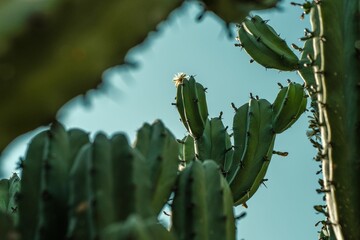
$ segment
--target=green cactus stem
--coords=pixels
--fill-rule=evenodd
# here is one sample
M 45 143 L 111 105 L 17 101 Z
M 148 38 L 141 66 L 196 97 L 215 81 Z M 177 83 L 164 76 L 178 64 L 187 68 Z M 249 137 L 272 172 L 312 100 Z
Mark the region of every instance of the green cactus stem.
M 359 53 L 355 45 L 360 38 L 359 23 L 359 1 L 343 0 L 334 1 L 324 0 L 319 3 L 314 2 L 312 24 L 319 29 L 319 34 L 313 38 L 315 57 L 320 59 L 320 63 L 314 66 L 316 83 L 318 92 L 317 97 L 322 145 L 319 156 L 322 160 L 322 170 L 324 178 L 324 186 L 322 190 L 326 195 L 330 222 L 337 239 L 341 240 L 345 239 L 350 240 L 360 239 L 360 192 L 359 188 L 360 178 L 360 154 L 359 145 L 360 127 L 359 105 L 360 101 L 359 92 L 360 66 Z
M 174 199 L 172 205 L 172 232 L 177 235 L 179 240 L 204 239 L 209 239 L 213 240 L 220 239 L 227 239 L 225 240 L 235 239 L 235 222 L 233 210 L 233 202 L 230 189 L 220 170 L 219 166 L 213 160 L 207 160 L 202 163 L 198 160 L 194 160 L 180 173 L 175 190 Z
M 151 205 L 156 215 L 159 214 L 164 205 L 168 200 L 177 177 L 178 169 L 179 166 L 178 151 L 179 146 L 177 141 L 170 131 L 169 131 L 159 119 L 151 125 L 145 123 L 138 131 L 136 141 L 134 145 L 134 148 L 139 150 L 144 157 L 146 162 L 150 170 L 151 194 Z

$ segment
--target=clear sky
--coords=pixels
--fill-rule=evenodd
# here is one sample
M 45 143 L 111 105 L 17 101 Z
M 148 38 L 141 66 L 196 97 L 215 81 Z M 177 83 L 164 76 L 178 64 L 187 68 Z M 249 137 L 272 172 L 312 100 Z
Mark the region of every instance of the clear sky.
M 294 73 L 285 73 L 265 68 L 255 63 L 249 64 L 250 57 L 239 48 L 234 47 L 235 39 L 229 38 L 222 22 L 209 12 L 201 22 L 194 20 L 201 10 L 195 4 L 186 4 L 182 9 L 173 13 L 168 21 L 159 26 L 160 32 L 150 34 L 146 44 L 129 51 L 128 60 L 139 62 L 139 67 L 134 69 L 115 67 L 104 72 L 105 84 L 101 91 L 91 91 L 86 102 L 79 98 L 72 101 L 62 108 L 59 114 L 59 119 L 68 128 L 79 127 L 93 133 L 100 131 L 110 134 L 120 131 L 125 131 L 133 142 L 137 130 L 145 121 L 152 122 L 159 117 L 165 124 L 179 139 L 187 134 L 173 105 L 176 90 L 172 80 L 175 73 L 182 72 L 192 75 L 208 89 L 207 97 L 210 117 L 216 117 L 222 110 L 225 124 L 231 126 L 234 112 L 230 105 L 233 101 L 238 107 L 248 101 L 250 92 L 272 102 L 275 98 L 278 90 L 277 81 L 285 85 L 287 79 L 301 83 L 302 79 Z M 298 240 L 317 239 L 318 228 L 314 226 L 317 221 L 322 220 L 322 215 L 317 215 L 312 206 L 324 203 L 315 190 L 318 186 L 317 182 L 321 175 L 316 175 L 318 164 L 313 159 L 315 152 L 306 136 L 308 117 L 306 112 L 295 125 L 284 133 L 277 136 L 275 150 L 290 152 L 288 157 L 273 156 L 267 175 L 266 189 L 263 185 L 248 203 L 249 208 L 237 207 L 236 213 L 247 211 L 247 216 L 238 223 L 238 239 L 255 240 L 265 239 L 274 240 Z M 276 10 L 257 12 L 265 19 L 270 19 L 269 23 L 290 43 L 302 45 L 297 38 L 302 37 L 304 27 L 308 26 L 308 19 L 300 20 L 301 9 L 290 6 L 290 1 L 283 1 L 281 5 L 282 11 Z M 13 143 L 4 156 L 7 178 L 15 169 L 15 162 L 23 155 L 30 136 L 34 134 L 33 132 Z

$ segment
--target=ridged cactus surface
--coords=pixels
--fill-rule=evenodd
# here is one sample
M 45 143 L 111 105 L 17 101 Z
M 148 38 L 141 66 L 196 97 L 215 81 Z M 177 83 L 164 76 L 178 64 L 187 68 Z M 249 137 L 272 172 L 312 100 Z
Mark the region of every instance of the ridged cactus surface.
M 197 160 L 193 161 L 180 173 L 174 195 L 172 206 L 172 226 L 171 231 L 177 235 L 179 240 L 204 239 L 214 240 L 219 239 L 235 239 L 235 231 L 232 196 L 226 181 L 222 175 L 219 167 L 213 160 L 207 160 L 203 162 Z
M 15 174 L 9 179 L 0 180 L 0 235 L 4 240 L 21 239 L 77 239 L 81 240 L 106 239 L 179 239 L 183 232 L 171 232 L 158 222 L 157 218 L 163 208 L 168 205 L 175 191 L 175 199 L 170 213 L 173 219 L 180 214 L 178 206 L 186 206 L 187 199 L 178 200 L 177 189 L 188 188 L 192 186 L 192 182 L 179 184 L 184 173 L 179 174 L 180 166 L 185 164 L 179 160 L 179 151 L 181 145 L 161 121 L 157 120 L 152 124 L 145 123 L 139 130 L 134 144 L 130 144 L 126 135 L 122 133 L 116 133 L 110 137 L 100 132 L 96 134 L 93 140 L 89 139 L 89 134 L 79 129 L 66 130 L 60 123 L 56 122 L 49 129 L 39 133 L 32 140 L 24 158 L 20 163 L 22 170 L 21 179 Z M 207 189 L 199 190 L 196 194 L 202 193 L 200 202 L 205 202 L 192 208 L 197 213 L 202 213 L 198 221 L 207 223 L 206 227 L 201 227 L 201 239 L 217 239 L 222 235 L 226 239 L 235 239 L 235 227 L 232 196 L 227 182 L 222 175 L 220 166 L 211 160 L 201 163 L 193 158 L 187 162 L 184 172 L 192 171 L 192 164 L 200 164 L 200 170 L 191 176 L 202 185 L 206 184 Z M 189 215 L 180 221 L 191 221 Z M 220 210 L 212 206 L 219 206 Z
M 338 1 L 325 0 L 318 4 L 314 1 L 312 22 L 314 27 L 318 28 L 318 35 L 314 35 L 313 43 L 315 58 L 320 60 L 314 65 L 317 90 L 317 97 L 322 145 L 319 155 L 322 160 L 322 170 L 324 178 L 323 192 L 325 192 L 330 224 L 338 240 L 347 239 L 360 239 L 360 208 L 359 204 L 360 200 L 360 156 L 359 147 L 360 141 L 360 118 L 359 114 L 360 92 L 360 67 L 358 43 L 360 38 L 359 12 L 360 10 L 359 1 L 342 0 Z

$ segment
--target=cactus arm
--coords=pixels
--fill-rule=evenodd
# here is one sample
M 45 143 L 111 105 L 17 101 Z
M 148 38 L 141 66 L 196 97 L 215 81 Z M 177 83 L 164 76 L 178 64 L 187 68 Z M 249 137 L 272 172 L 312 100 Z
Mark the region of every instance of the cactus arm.
M 115 203 L 114 210 L 116 214 L 116 221 L 124 221 L 132 213 L 136 213 L 143 217 L 148 217 L 153 215 L 149 203 L 149 199 L 151 199 L 151 193 L 150 172 L 149 167 L 141 153 L 136 149 L 132 149 L 129 144 L 127 138 L 124 134 L 119 133 L 112 136 L 111 140 L 112 144 L 113 172 L 114 180 L 117 184 L 114 185 L 114 199 Z
M 207 199 L 208 216 L 209 232 L 209 240 L 225 239 L 230 240 L 235 240 L 235 222 L 233 210 L 233 202 L 231 192 L 227 183 L 220 171 L 219 165 L 212 160 L 205 160 L 203 164 L 206 182 L 207 194 L 206 193 Z M 214 206 L 218 206 L 218 208 L 214 209 Z
M 188 136 L 184 137 L 183 141 L 180 146 L 181 147 L 182 155 L 183 158 L 182 161 L 187 164 L 194 160 L 195 160 L 195 147 L 194 140 L 190 135 L 186 135 Z
M 90 176 L 88 184 L 89 192 L 89 197 L 91 221 L 91 230 L 90 234 L 92 239 L 98 238 L 102 229 L 103 229 L 115 220 L 114 204 L 115 204 L 112 198 L 114 185 L 112 169 L 113 168 L 112 164 L 111 145 L 110 140 L 102 133 L 98 133 L 92 145 L 90 158 L 88 162 L 88 173 Z
M 69 205 L 68 222 L 68 226 L 67 230 L 66 237 L 70 239 L 89 239 L 91 231 L 91 225 L 90 218 L 91 220 L 90 205 L 88 199 L 90 194 L 89 187 L 88 188 L 90 176 L 88 169 L 88 161 L 90 160 L 91 148 L 91 143 L 85 145 L 79 150 L 69 174 Z

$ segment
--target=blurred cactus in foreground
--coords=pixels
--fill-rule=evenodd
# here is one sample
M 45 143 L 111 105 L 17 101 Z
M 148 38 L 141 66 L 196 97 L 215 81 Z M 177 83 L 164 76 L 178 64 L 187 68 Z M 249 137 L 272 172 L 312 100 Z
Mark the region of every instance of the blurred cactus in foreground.
M 189 135 L 178 141 L 160 121 L 143 125 L 132 147 L 122 132 L 109 137 L 99 132 L 91 142 L 87 134 L 80 129 L 65 130 L 63 126 L 56 122 L 33 138 L 24 159 L 18 164 L 23 168 L 21 180 L 15 173 L 11 178 L 0 180 L 0 239 L 17 239 L 231 239 L 235 239 L 236 232 L 233 206 L 245 205 L 263 182 L 273 154 L 287 155 L 273 150 L 276 136 L 292 126 L 305 110 L 308 94 L 311 98 L 312 114 L 308 135 L 313 146 L 320 151 L 314 160 L 321 161 L 323 178 L 319 180 L 320 187 L 317 191 L 323 194 L 327 205 L 315 205 L 314 209 L 325 216 L 319 236 L 319 240 L 360 240 L 360 190 L 359 122 L 360 36 L 360 2 L 351 0 L 325 0 L 291 4 L 300 6 L 304 11 L 302 18 L 309 13 L 312 30 L 306 29 L 302 48 L 292 44 L 293 48 L 301 51 L 301 57 L 294 54 L 287 44 L 265 20 L 258 16 L 246 17 L 250 10 L 276 7 L 276 1 L 226 1 L 203 1 L 204 11 L 213 11 L 227 22 L 238 21 L 238 44 L 257 62 L 265 67 L 285 71 L 297 71 L 304 81 L 304 85 L 292 82 L 281 88 L 274 102 L 251 96 L 249 102 L 237 107 L 232 103 L 235 112 L 231 134 L 222 122 L 222 113 L 217 117 L 209 118 L 204 87 L 191 76 L 180 74 L 175 79 L 177 90 L 175 103 L 182 121 Z M 1 149 L 18 134 L 51 120 L 59 107 L 70 98 L 100 83 L 99 73 L 122 56 L 175 7 L 182 1 L 148 3 L 148 8 L 140 1 L 123 1 L 119 3 L 99 3 L 83 8 L 80 3 L 50 1 L 45 4 L 41 1 L 30 7 L 8 1 L 0 4 L 0 20 L 7 20 L 12 12 L 21 12 L 8 28 L 1 28 L 0 49 L 1 91 L 4 99 L 0 104 L 0 111 L 4 116 L 0 121 L 2 136 Z M 120 29 L 119 25 L 109 25 L 109 16 L 124 16 L 139 27 L 128 43 L 119 48 L 116 41 L 124 36 L 120 33 L 114 33 L 113 28 Z M 151 12 L 157 8 L 161 13 L 158 18 L 147 21 L 144 28 L 134 20 L 124 5 Z M 88 18 L 73 19 L 83 10 L 96 15 L 92 29 L 84 27 L 89 24 Z M 157 218 L 163 208 L 171 220 L 169 230 L 160 224 Z M 96 50 L 93 46 L 112 38 L 107 49 Z M 40 118 L 28 121 L 29 111 Z M 24 106 L 24 110 L 14 112 L 14 106 Z M 83 79 L 94 79 L 85 87 Z M 68 97 L 59 96 L 58 92 L 68 92 Z M 78 29 L 88 29 L 77 36 Z M 51 94 L 51 101 L 43 101 Z M 22 118 L 28 120 L 23 126 Z
M 101 83 L 102 74 L 107 68 L 126 63 L 125 56 L 129 49 L 143 42 L 149 32 L 155 30 L 158 24 L 167 18 L 170 12 L 178 7 L 183 2 L 179 0 L 154 0 L 148 1 L 140 0 L 106 1 L 70 1 L 48 0 L 22 1 L 1 1 L 0 6 L 0 111 L 1 115 L 0 122 L 0 151 L 17 136 L 42 125 L 51 123 L 55 118 L 57 111 L 67 102 L 76 96 L 85 94 L 88 90 L 97 88 Z
M 49 130 L 44 131 L 35 136 L 30 143 L 26 155 L 19 164 L 22 169 L 21 179 L 15 174 L 9 179 L 0 180 L 0 236 L 5 240 L 20 239 L 24 240 L 43 239 L 149 239 L 216 239 L 235 240 L 235 219 L 231 191 L 217 164 L 212 159 L 205 162 L 193 161 L 179 174 L 180 163 L 178 155 L 180 146 L 177 140 L 161 121 L 157 120 L 151 125 L 146 123 L 139 129 L 135 142 L 132 147 L 123 133 L 117 133 L 109 138 L 103 133 L 97 133 L 92 142 L 87 133 L 79 129 L 71 129 L 66 131 L 60 123 L 53 123 Z M 165 206 L 171 206 L 170 214 L 172 221 L 170 232 L 158 222 L 157 217 Z
M 14 138 L 37 127 L 51 123 L 56 118 L 56 113 L 65 103 L 79 95 L 86 95 L 87 91 L 98 88 L 102 81 L 102 74 L 106 69 L 117 65 L 132 66 L 125 58 L 128 50 L 144 41 L 149 32 L 158 30 L 157 25 L 162 21 L 166 20 L 170 13 L 182 4 L 184 0 L 143 0 L 99 1 L 42 0 L 28 1 L 23 0 L 17 1 L 4 0 L 0 4 L 0 94 L 2 98 L 0 102 L 0 130 L 1 134 L 0 143 L 1 152 Z M 277 0 L 267 1 L 259 1 L 250 4 L 246 1 L 225 1 L 221 0 L 205 1 L 192 0 L 191 2 L 202 4 L 205 12 L 212 11 L 228 22 L 234 22 L 241 21 L 252 9 L 266 9 L 276 6 Z M 233 8 L 232 4 L 237 4 L 237 9 Z

